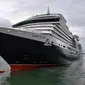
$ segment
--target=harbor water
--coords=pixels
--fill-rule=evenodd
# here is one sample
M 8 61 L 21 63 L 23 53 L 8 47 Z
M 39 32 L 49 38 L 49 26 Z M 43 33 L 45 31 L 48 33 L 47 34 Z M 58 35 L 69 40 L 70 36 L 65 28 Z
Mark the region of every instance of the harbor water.
M 22 71 L 10 72 L 12 73 L 8 72 L 5 72 L 0 74 L 0 85 L 85 85 L 85 58 L 82 59 L 72 63 L 71 65 L 67 66 L 54 67 L 52 68 L 53 67 L 49 68 L 41 68 L 30 71 Z

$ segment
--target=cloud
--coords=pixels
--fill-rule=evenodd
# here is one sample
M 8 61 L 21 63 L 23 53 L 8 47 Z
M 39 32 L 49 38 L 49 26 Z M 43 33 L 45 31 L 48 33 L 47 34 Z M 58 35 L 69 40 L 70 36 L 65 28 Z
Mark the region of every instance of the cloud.
M 71 27 L 69 28 L 72 33 L 72 34 L 76 35 L 74 34 L 81 36 L 79 37 L 84 37 L 85 35 L 85 26 L 84 28 L 76 27 Z
M 11 27 L 12 24 L 11 23 L 9 20 L 2 18 L 0 18 L 0 27 Z
M 63 15 L 65 18 L 67 22 L 67 25 L 70 30 L 72 33 L 80 36 L 81 40 L 83 43 L 84 46 L 85 36 L 85 0 L 0 0 L 0 26 L 10 26 L 12 24 L 16 23 L 25 19 L 28 19 L 30 17 L 38 14 L 47 13 L 47 9 L 49 5 L 51 13 L 59 13 L 63 14 Z
M 44 13 L 46 13 L 46 10 L 48 6 L 50 6 L 51 12 L 54 13 L 58 13 L 58 12 L 63 14 L 66 18 L 68 22 L 69 26 L 82 26 L 80 27 L 85 26 L 84 19 L 85 21 L 85 14 L 84 16 L 85 12 L 85 8 L 84 10 L 85 6 L 83 3 L 85 3 L 85 1 L 83 0 L 76 0 L 78 1 L 74 0 L 62 0 L 64 1 L 60 0 L 41 0 L 43 1 L 39 0 L 15 0 L 16 3 L 15 4 L 11 3 L 14 5 L 12 7 L 16 10 L 12 11 L 12 15 L 10 16 L 14 17 L 12 16 L 20 17 L 21 15 L 21 18 L 25 16 L 29 16 L 27 17 L 38 14 L 42 11 Z
M 7 19 L 13 23 L 11 24 L 13 24 L 28 18 L 31 16 L 38 15 L 36 14 L 46 13 L 47 11 L 48 5 L 50 8 L 51 13 L 59 13 L 63 14 L 66 20 L 67 20 L 67 24 L 69 28 L 73 33 L 74 34 L 78 34 L 80 36 L 84 35 L 85 29 L 84 31 L 85 27 L 85 0 L 62 0 L 64 1 L 60 0 L 0 0 L 0 17 Z

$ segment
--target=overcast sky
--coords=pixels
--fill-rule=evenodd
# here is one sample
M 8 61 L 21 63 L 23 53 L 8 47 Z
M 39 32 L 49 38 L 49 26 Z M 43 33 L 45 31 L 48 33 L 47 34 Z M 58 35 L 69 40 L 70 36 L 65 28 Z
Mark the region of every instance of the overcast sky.
M 31 16 L 43 13 L 47 13 L 47 9 L 49 5 L 50 11 L 52 13 L 59 13 L 63 14 L 63 15 L 67 21 L 67 24 L 70 30 L 73 34 L 76 34 L 80 36 L 80 37 L 84 37 L 85 35 L 85 0 L 0 0 L 0 18 L 1 16 L 0 22 L 3 23 L 2 21 L 2 17 L 4 19 L 6 19 L 5 24 L 9 24 L 7 23 L 11 22 L 11 24 L 13 24 L 25 19 L 29 18 Z M 8 21 L 9 19 L 9 22 Z

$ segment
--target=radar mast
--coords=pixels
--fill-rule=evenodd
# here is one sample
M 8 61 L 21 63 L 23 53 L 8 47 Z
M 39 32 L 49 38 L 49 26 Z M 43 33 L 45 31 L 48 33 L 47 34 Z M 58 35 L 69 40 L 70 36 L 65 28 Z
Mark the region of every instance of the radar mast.
M 47 14 L 49 15 L 50 14 L 50 10 L 48 6 Z

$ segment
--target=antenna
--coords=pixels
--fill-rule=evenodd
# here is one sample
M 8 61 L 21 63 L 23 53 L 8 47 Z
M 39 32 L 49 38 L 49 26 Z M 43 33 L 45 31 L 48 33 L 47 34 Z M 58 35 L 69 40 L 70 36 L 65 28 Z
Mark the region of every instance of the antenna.
M 49 7 L 48 8 L 47 13 L 49 16 L 50 12 Z

